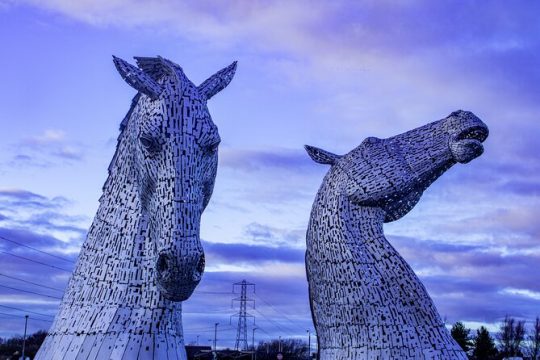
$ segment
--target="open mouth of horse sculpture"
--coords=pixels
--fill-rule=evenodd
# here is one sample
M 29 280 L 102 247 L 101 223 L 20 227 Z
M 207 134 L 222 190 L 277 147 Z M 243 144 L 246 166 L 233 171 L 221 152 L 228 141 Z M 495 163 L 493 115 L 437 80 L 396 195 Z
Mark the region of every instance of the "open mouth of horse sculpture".
M 479 156 L 483 153 L 484 149 L 482 144 L 488 136 L 489 132 L 487 127 L 482 124 L 478 124 L 465 129 L 460 132 L 450 140 L 450 148 L 455 160 L 460 163 L 467 163 Z

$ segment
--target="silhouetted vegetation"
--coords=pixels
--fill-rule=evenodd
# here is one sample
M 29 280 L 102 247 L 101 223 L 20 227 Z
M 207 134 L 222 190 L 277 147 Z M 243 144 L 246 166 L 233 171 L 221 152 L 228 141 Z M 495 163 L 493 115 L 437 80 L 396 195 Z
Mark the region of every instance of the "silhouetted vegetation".
M 536 317 L 535 322 L 530 332 L 527 337 L 526 355 L 533 359 L 538 359 L 540 356 L 540 317 Z
M 489 332 L 485 327 L 481 326 L 477 331 L 476 336 L 474 339 L 473 350 L 472 354 L 474 359 L 481 360 L 493 360 L 497 358 L 498 352 L 494 341 Z
M 472 337 L 469 331 L 462 322 L 458 322 L 453 325 L 451 329 L 451 335 L 471 359 L 480 360 L 497 360 L 515 357 L 524 357 L 524 359 L 540 359 L 540 317 L 537 317 L 527 333 L 526 320 L 518 320 L 507 315 L 501 322 L 499 326 L 499 330 L 496 334 L 496 340 L 483 325 L 476 332 L 476 336 Z
M 0 356 L 9 359 L 10 357 L 13 359 L 17 359 L 21 356 L 21 352 L 23 343 L 23 336 L 16 336 L 8 339 L 4 339 L 0 338 Z M 39 349 L 47 334 L 47 331 L 39 331 L 35 333 L 27 336 L 25 344 L 25 357 L 33 358 Z
M 470 329 L 466 328 L 462 322 L 457 322 L 452 326 L 451 330 L 451 334 L 454 339 L 460 346 L 465 352 L 468 352 L 472 345 L 472 341 L 471 341 L 469 333 L 470 333 Z
M 302 340 L 296 339 L 281 339 L 281 352 L 286 360 L 304 360 L 308 358 L 308 344 Z M 257 356 L 257 360 L 275 360 L 279 350 L 280 341 L 275 339 L 268 342 L 259 342 L 259 343 L 256 349 Z
M 498 335 L 498 339 L 500 344 L 500 351 L 501 355 L 507 357 L 522 356 L 521 346 L 523 341 L 525 337 L 525 321 L 519 321 L 511 317 L 507 316 L 500 325 L 500 330 Z

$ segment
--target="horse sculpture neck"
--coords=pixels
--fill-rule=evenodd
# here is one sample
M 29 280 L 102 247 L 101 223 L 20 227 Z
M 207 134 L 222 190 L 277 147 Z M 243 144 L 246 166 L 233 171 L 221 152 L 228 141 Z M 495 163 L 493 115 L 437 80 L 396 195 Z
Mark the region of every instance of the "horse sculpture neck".
M 315 199 L 307 232 L 306 268 L 312 314 L 318 336 L 320 360 L 403 359 L 467 359 L 466 355 L 451 337 L 426 290 L 411 268 L 386 239 L 383 232 L 383 223 L 399 219 L 414 207 L 427 187 L 454 164 L 469 162 L 483 152 L 482 143 L 488 135 L 487 127 L 471 112 L 457 111 L 446 118 L 388 139 L 369 138 L 343 157 L 309 146 L 305 147 L 315 162 L 331 165 Z
M 332 187 L 326 181 L 318 194 L 326 194 L 317 198 L 307 233 L 307 243 L 306 264 L 309 281 L 312 312 L 317 315 L 315 320 L 318 338 L 320 359 L 430 359 L 466 359 L 460 348 L 456 346 L 452 339 L 425 289 L 410 267 L 386 239 L 383 233 L 384 211 L 379 208 L 358 206 L 350 202 L 347 197 L 323 187 Z M 419 337 L 447 345 L 444 349 L 434 350 L 430 343 L 419 343 Z

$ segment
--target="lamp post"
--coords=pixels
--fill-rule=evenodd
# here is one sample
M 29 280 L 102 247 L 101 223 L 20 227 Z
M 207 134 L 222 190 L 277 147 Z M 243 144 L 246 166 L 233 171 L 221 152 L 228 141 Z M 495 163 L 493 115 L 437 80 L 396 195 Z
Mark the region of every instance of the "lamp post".
M 25 315 L 25 326 L 23 339 L 22 352 L 22 359 L 25 360 L 25 347 L 26 335 L 27 329 L 28 315 Z
M 308 359 L 311 359 L 311 344 L 310 339 L 311 339 L 310 335 L 310 330 L 307 330 L 308 336 Z
M 217 327 L 219 324 L 220 323 L 215 323 L 215 327 L 214 340 L 214 351 L 218 350 L 217 349 Z
M 252 330 L 252 345 L 253 349 L 252 356 L 252 360 L 255 360 L 256 358 L 256 353 L 254 337 L 255 335 L 255 331 L 259 328 L 255 327 Z

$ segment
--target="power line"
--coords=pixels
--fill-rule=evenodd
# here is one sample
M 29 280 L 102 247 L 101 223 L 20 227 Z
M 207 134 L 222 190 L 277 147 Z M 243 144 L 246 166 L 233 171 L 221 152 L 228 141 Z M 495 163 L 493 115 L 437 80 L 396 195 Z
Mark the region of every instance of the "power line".
M 235 293 L 229 292 L 223 292 L 205 291 L 197 291 L 197 290 L 193 293 L 198 294 L 206 294 L 223 295 L 230 295 Z
M 4 285 L 0 285 L 0 287 L 6 288 L 22 292 L 30 293 L 36 295 L 47 297 L 55 299 L 61 300 L 62 298 L 50 295 L 43 294 L 27 290 L 16 288 Z
M 196 333 L 200 332 L 201 333 L 210 332 L 214 332 L 214 328 L 212 325 L 212 328 L 205 328 L 205 330 L 184 329 L 183 328 L 184 332 L 191 332 Z M 235 328 L 231 326 L 223 328 L 220 328 L 220 332 L 235 330 Z
M 17 255 L 11 253 L 6 251 L 0 251 L 0 253 L 4 253 L 4 254 L 8 255 L 35 263 L 53 268 L 71 273 L 73 271 L 71 270 L 70 270 L 52 265 L 38 261 L 32 259 Z
M 282 332 L 286 334 L 289 333 L 297 333 L 297 330 L 284 326 L 286 325 L 281 324 L 275 320 L 272 319 L 266 316 L 256 309 L 253 310 L 256 311 L 256 312 L 268 321 L 274 324 L 277 329 Z
M 256 294 L 255 295 L 256 297 L 265 304 L 269 307 L 275 312 L 285 319 L 289 321 L 294 327 L 298 327 L 299 330 L 301 328 L 297 326 L 299 325 L 298 324 L 285 315 L 283 312 L 279 311 L 272 305 L 266 301 Z
M 42 316 L 45 316 L 54 318 L 54 316 L 32 311 L 15 307 L 14 307 L 3 305 L 0 304 L 0 307 L 6 308 L 14 310 L 21 311 L 26 313 L 30 313 Z
M 56 255 L 40 250 L 22 243 L 12 240 L 0 235 L 0 239 L 16 244 L 20 246 L 25 247 L 38 252 L 45 254 L 49 256 L 54 257 L 61 260 L 72 263 L 75 263 L 75 261 Z
M 266 334 L 271 337 L 272 335 L 270 333 L 260 326 L 260 324 L 257 324 L 257 329 L 260 330 Z
M 26 280 L 20 278 L 14 277 L 0 273 L 0 276 L 4 276 L 4 277 L 16 280 L 30 284 L 41 287 L 56 291 L 63 293 L 64 293 L 64 290 L 59 289 L 36 283 Z
M 11 314 L 0 312 L 0 315 L 7 316 L 9 316 L 19 318 L 24 318 L 24 316 L 17 315 Z M 52 320 L 48 320 L 35 318 L 31 318 L 32 320 L 36 320 L 46 322 L 52 323 L 53 322 Z

